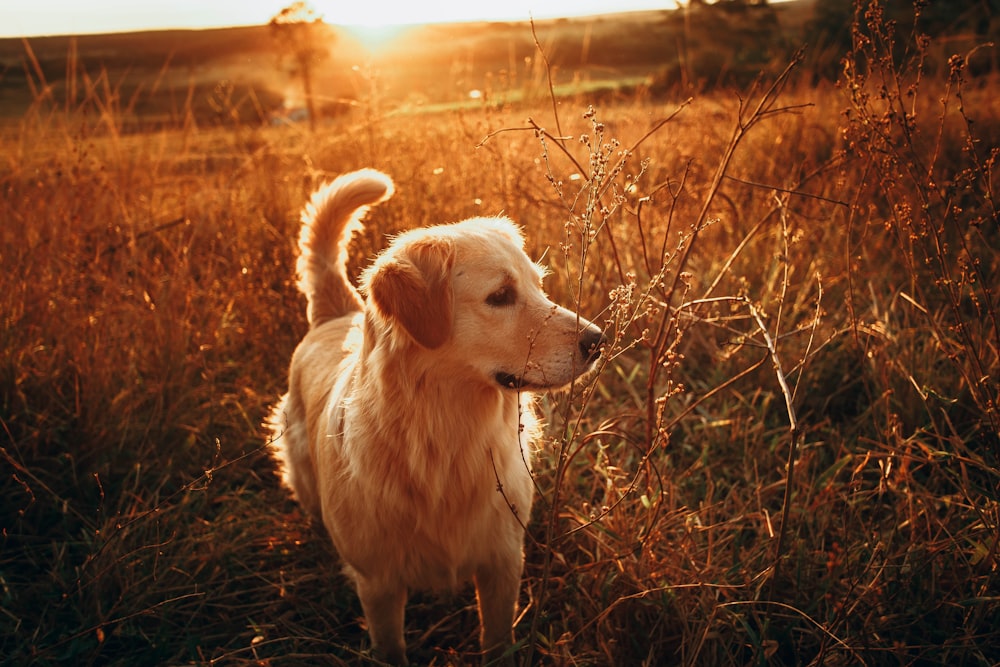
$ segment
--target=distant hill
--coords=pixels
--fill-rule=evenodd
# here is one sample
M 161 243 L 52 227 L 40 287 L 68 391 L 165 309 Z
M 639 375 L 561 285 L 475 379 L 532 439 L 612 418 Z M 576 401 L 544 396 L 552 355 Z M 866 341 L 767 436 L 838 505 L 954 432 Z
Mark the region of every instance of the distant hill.
M 0 117 L 18 118 L 35 100 L 85 112 L 111 107 L 140 123 L 174 123 L 191 116 L 203 122 L 237 116 L 247 121 L 264 120 L 301 104 L 302 86 L 291 59 L 282 56 L 280 46 L 267 26 L 209 30 L 184 30 L 0 40 Z M 801 43 L 803 31 L 812 13 L 812 2 L 802 1 L 769 6 L 685 13 L 677 9 L 536 22 L 535 34 L 547 58 L 560 93 L 597 93 L 646 86 L 662 92 L 729 83 L 746 83 L 764 69 L 784 67 L 789 54 Z M 548 85 L 529 23 L 465 23 L 416 26 L 404 29 L 378 51 L 368 53 L 358 37 L 345 28 L 319 25 L 314 36 L 324 47 L 323 57 L 314 62 L 315 93 L 326 113 L 336 113 L 353 105 L 377 100 L 381 110 L 462 103 L 471 100 L 511 101 L 527 95 L 546 94 Z

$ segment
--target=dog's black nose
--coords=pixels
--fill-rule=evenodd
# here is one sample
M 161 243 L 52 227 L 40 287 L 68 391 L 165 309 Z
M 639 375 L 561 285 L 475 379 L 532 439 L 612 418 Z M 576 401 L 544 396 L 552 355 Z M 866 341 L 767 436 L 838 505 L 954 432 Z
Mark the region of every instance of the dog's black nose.
M 601 353 L 601 348 L 607 340 L 602 331 L 595 327 L 591 326 L 586 329 L 580 334 L 579 341 L 579 346 L 582 356 L 586 361 L 589 364 L 597 360 Z

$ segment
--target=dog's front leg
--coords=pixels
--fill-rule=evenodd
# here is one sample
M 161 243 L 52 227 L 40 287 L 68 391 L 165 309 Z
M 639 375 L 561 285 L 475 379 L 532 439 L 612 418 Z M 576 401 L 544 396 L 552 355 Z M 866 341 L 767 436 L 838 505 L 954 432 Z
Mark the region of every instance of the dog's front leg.
M 393 584 L 377 583 L 358 577 L 357 582 L 357 590 L 367 622 L 372 645 L 372 653 L 378 658 L 394 665 L 408 665 L 404 636 L 404 617 L 407 594 L 405 586 Z
M 523 559 L 519 553 L 516 558 L 506 563 L 496 563 L 479 568 L 475 575 L 478 608 L 481 625 L 481 646 L 483 653 L 483 664 L 493 664 L 514 665 L 513 656 L 503 656 L 513 643 L 513 626 L 523 564 Z

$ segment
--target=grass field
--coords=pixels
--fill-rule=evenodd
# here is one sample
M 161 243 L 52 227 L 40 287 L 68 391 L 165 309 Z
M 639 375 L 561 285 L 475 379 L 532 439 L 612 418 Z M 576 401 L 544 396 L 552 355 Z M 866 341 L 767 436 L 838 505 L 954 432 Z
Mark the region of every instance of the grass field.
M 180 112 L 154 130 L 138 131 L 114 86 L 96 86 L 36 88 L 23 114 L 3 126 L 0 188 L 0 663 L 12 665 L 369 665 L 361 610 L 321 529 L 313 528 L 278 484 L 260 423 L 285 386 L 287 361 L 305 329 L 304 303 L 292 284 L 298 211 L 315 185 L 344 171 L 372 165 L 395 177 L 397 196 L 374 211 L 351 253 L 355 275 L 397 230 L 503 211 L 525 226 L 530 252 L 553 269 L 545 285 L 552 297 L 604 325 L 612 340 L 596 377 L 582 392 L 541 397 L 548 428 L 535 473 L 539 492 L 529 531 L 517 635 L 526 665 L 1000 665 L 1000 335 L 999 98 L 995 73 L 970 73 L 964 51 L 949 61 L 949 42 L 896 36 L 877 11 L 864 17 L 837 83 L 811 83 L 808 54 L 753 86 L 687 89 L 691 97 L 639 89 L 548 98 L 550 65 L 507 87 L 532 93 L 438 112 L 382 112 L 367 91 L 350 113 L 308 127 L 244 122 L 230 113 L 210 124 Z M 417 664 L 454 665 L 478 662 L 474 595 L 470 589 L 449 598 L 418 594 L 408 607 L 407 642 Z

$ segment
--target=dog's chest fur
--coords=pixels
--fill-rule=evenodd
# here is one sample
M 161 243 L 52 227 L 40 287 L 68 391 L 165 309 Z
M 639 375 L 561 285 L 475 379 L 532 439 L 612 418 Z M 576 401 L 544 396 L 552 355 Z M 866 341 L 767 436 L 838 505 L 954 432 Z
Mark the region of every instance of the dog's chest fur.
M 496 548 L 496 542 L 510 540 L 512 549 L 521 543 L 521 525 L 528 522 L 531 507 L 530 442 L 538 428 L 530 403 L 517 395 L 487 387 L 466 386 L 435 375 L 435 366 L 400 362 L 397 357 L 362 348 L 345 350 L 348 359 L 339 367 L 343 375 L 326 398 L 322 417 L 315 420 L 311 440 L 317 476 L 330 476 L 330 480 L 317 479 L 319 489 L 337 489 L 319 498 L 326 527 L 346 564 L 368 577 L 377 575 L 368 568 L 377 568 L 420 588 L 453 588 L 471 575 Z M 469 396 L 470 391 L 485 392 L 486 396 Z

